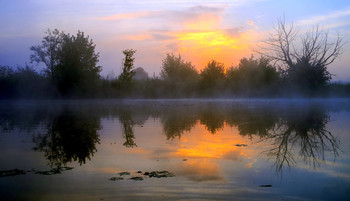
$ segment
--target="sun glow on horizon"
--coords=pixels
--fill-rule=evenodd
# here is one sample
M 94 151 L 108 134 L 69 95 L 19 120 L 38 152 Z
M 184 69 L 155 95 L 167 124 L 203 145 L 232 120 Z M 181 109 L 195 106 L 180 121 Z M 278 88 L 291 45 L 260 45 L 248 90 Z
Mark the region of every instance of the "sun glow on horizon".
M 184 27 L 190 28 L 175 34 L 178 46 L 178 53 L 183 56 L 194 64 L 198 70 L 203 69 L 206 65 L 212 59 L 225 64 L 226 69 L 239 63 L 239 59 L 250 54 L 250 43 L 256 39 L 256 32 L 251 29 L 251 30 L 227 29 L 220 28 L 221 19 L 210 15 L 206 17 L 208 18 L 202 17 L 196 22 L 192 21 L 184 24 Z M 248 26 L 253 22 L 249 21 Z

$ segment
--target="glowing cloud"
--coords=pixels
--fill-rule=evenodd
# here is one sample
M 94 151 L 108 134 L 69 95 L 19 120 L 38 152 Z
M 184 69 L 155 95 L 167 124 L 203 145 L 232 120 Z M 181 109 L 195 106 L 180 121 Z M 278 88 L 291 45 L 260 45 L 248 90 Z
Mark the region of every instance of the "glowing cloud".
M 213 59 L 225 63 L 226 67 L 238 63 L 239 58 L 246 56 L 250 53 L 250 43 L 255 40 L 257 34 L 253 31 L 259 28 L 251 21 L 249 20 L 248 25 L 254 28 L 252 29 L 244 31 L 245 30 L 237 28 L 229 29 L 224 29 L 220 28 L 221 17 L 216 15 L 203 15 L 196 21 L 191 21 L 184 24 L 184 31 L 175 33 L 175 36 L 177 41 L 178 53 L 194 63 L 198 69 L 202 69 L 209 60 Z

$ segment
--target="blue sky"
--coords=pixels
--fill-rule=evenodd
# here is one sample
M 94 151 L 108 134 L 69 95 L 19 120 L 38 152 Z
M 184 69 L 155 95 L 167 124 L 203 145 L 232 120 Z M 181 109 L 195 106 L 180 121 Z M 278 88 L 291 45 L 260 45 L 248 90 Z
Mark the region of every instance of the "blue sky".
M 226 67 L 235 66 L 243 56 L 250 56 L 255 46 L 267 33 L 271 32 L 278 19 L 285 16 L 287 22 L 292 22 L 302 31 L 308 30 L 317 25 L 328 30 L 331 40 L 338 32 L 347 43 L 340 58 L 328 67 L 334 76 L 333 80 L 350 81 L 350 44 L 346 41 L 350 41 L 350 1 L 334 1 L 297 0 L 293 1 L 271 0 L 234 0 L 228 1 L 188 0 L 172 1 L 160 0 L 117 0 L 77 0 L 73 1 L 63 0 L 58 1 L 46 0 L 1 0 L 0 5 L 0 24 L 2 28 L 0 32 L 0 65 L 22 66 L 29 62 L 30 46 L 39 44 L 46 29 L 58 29 L 67 33 L 75 34 L 79 30 L 85 32 L 96 43 L 96 49 L 100 54 L 100 64 L 104 68 L 102 75 L 118 75 L 120 71 L 123 50 L 132 48 L 137 50 L 135 64 L 144 68 L 150 75 L 159 74 L 162 60 L 167 53 L 181 54 L 185 60 L 191 61 L 198 69 L 202 69 L 211 58 L 225 63 Z M 43 66 L 33 66 L 39 71 Z

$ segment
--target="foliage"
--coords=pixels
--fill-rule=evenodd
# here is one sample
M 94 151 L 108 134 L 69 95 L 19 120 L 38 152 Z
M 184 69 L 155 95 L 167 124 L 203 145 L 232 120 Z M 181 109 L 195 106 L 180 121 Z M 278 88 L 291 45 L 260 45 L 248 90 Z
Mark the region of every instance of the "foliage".
M 117 90 L 119 91 L 122 96 L 126 96 L 130 95 L 132 88 L 132 79 L 135 74 L 134 65 L 134 59 L 135 61 L 134 55 L 136 51 L 137 50 L 130 49 L 126 49 L 128 50 L 124 50 L 123 53 L 125 56 L 124 60 L 123 61 L 122 73 L 119 76 L 114 85 L 116 85 Z
M 30 47 L 30 50 L 33 51 L 32 56 L 31 54 L 30 59 L 31 63 L 36 62 L 37 64 L 39 63 L 43 63 L 47 66 L 46 67 L 45 71 L 48 77 L 53 78 L 55 73 L 55 69 L 58 64 L 60 63 L 59 54 L 61 50 L 62 45 L 64 36 L 65 36 L 64 32 L 61 32 L 57 29 L 56 29 L 52 31 L 49 29 L 45 32 L 47 34 L 43 39 L 41 42 L 41 45 L 33 46 Z
M 173 95 L 177 96 L 181 96 L 185 95 L 189 96 L 195 90 L 195 86 L 197 83 L 199 76 L 195 66 L 192 65 L 191 62 L 187 62 L 182 59 L 181 55 L 176 56 L 172 54 L 167 54 L 165 59 L 162 62 L 161 77 L 165 82 L 166 87 L 167 91 L 171 90 Z
M 41 97 L 48 96 L 47 92 L 50 90 L 51 86 L 47 79 L 41 75 L 37 73 L 34 69 L 28 66 L 24 67 L 25 68 L 18 66 L 15 70 L 8 66 L 0 66 L 0 98 L 4 99 L 21 98 L 36 98 Z M 50 91 L 54 94 L 54 89 Z
M 232 91 L 236 93 L 241 93 L 251 95 L 271 95 L 271 93 L 277 92 L 276 88 L 279 83 L 280 76 L 276 69 L 270 64 L 270 59 L 263 57 L 258 58 L 260 59 L 256 59 L 252 56 L 249 58 L 242 58 L 239 63 L 238 68 L 231 67 L 227 72 L 227 87 Z
M 8 66 L 0 66 L 0 98 L 12 98 L 15 94 L 14 86 L 16 85 L 16 80 L 14 74 L 14 70 Z
M 132 78 L 135 74 L 134 65 L 134 59 L 135 61 L 134 55 L 136 52 L 136 50 L 130 49 L 126 49 L 128 50 L 124 50 L 123 53 L 125 56 L 123 63 L 123 67 L 122 72 L 118 78 L 118 81 L 122 83 L 130 83 L 132 79 Z
M 78 31 L 76 35 L 65 34 L 56 29 L 52 31 L 48 29 L 40 44 L 29 48 L 32 52 L 29 62 L 37 64 L 41 63 L 45 65 L 44 73 L 38 73 L 31 66 L 19 67 L 0 66 L 0 99 L 23 98 L 59 98 L 64 97 L 89 98 L 93 97 L 108 98 L 124 97 L 139 98 L 219 97 L 252 96 L 260 97 L 273 96 L 287 96 L 301 94 L 305 96 L 349 96 L 349 84 L 329 83 L 332 77 L 327 68 L 340 54 L 344 43 L 339 35 L 333 42 L 328 38 L 328 33 L 317 28 L 300 36 L 293 25 L 287 26 L 284 21 L 280 20 L 274 34 L 267 38 L 259 51 L 262 57 L 256 59 L 252 56 L 248 58 L 242 58 L 238 66 L 226 70 L 223 64 L 214 60 L 209 61 L 200 74 L 191 62 L 184 61 L 180 55 L 167 54 L 162 63 L 160 78 L 154 76 L 150 79 L 142 67 L 134 69 L 134 63 L 136 50 L 128 49 L 123 51 L 124 56 L 122 72 L 117 79 L 111 79 L 100 77 L 102 67 L 98 66 L 99 54 L 95 52 L 95 45 L 91 39 L 82 32 Z
M 87 94 L 92 91 L 93 88 L 99 78 L 99 72 L 103 69 L 99 66 L 97 66 L 99 54 L 95 52 L 95 46 L 92 40 L 89 40 L 89 36 L 85 37 L 83 32 L 78 31 L 76 36 L 68 34 L 64 36 L 61 50 L 59 52 L 59 59 L 60 61 L 56 68 L 56 74 L 55 79 L 58 86 L 59 91 L 64 95 L 71 93 Z
M 198 73 L 194 66 L 189 62 L 185 62 L 181 57 L 181 55 L 176 56 L 172 54 L 167 54 L 165 59 L 162 62 L 162 67 L 160 75 L 164 80 L 168 80 L 172 82 L 188 82 L 194 78 Z
M 201 92 L 207 95 L 209 95 L 215 92 L 220 88 L 224 86 L 223 85 L 225 78 L 225 68 L 223 63 L 218 62 L 214 60 L 208 62 L 207 66 L 201 71 L 200 76 L 199 87 Z
M 33 52 L 31 56 L 31 62 L 42 63 L 46 65 L 45 71 L 49 79 L 54 83 L 61 94 L 65 96 L 68 96 L 76 94 L 80 96 L 89 94 L 92 90 L 99 77 L 99 72 L 103 69 L 99 66 L 97 66 L 99 53 L 95 53 L 95 45 L 89 37 L 85 37 L 84 33 L 79 31 L 76 35 L 65 34 L 56 29 L 53 31 L 47 30 L 46 35 L 42 41 L 41 45 L 33 46 L 30 48 Z

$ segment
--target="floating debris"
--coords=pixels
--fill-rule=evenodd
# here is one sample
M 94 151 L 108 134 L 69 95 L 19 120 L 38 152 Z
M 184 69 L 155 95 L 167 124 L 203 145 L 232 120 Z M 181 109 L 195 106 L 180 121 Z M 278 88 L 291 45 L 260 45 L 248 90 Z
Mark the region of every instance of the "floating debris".
M 145 179 L 142 178 L 144 177 L 131 177 L 130 180 L 140 181 Z
M 235 146 L 241 147 L 241 146 L 245 147 L 249 145 L 246 144 L 236 144 Z
M 115 181 L 124 180 L 124 178 L 120 177 L 112 177 L 108 180 Z
M 130 175 L 130 172 L 121 172 L 117 174 L 121 175 L 119 176 Z
M 123 172 L 117 173 L 122 177 L 111 177 L 109 180 L 113 181 L 129 179 L 130 180 L 140 181 L 145 179 L 146 178 L 162 178 L 171 177 L 175 177 L 175 174 L 168 171 L 153 171 L 149 172 L 137 171 L 138 172 L 133 172 L 132 174 L 129 172 Z M 141 174 L 141 176 L 137 176 L 137 174 Z
M 57 167 L 59 168 L 54 168 L 50 170 L 46 171 L 37 171 L 33 174 L 49 175 L 60 174 L 64 171 L 71 170 L 74 168 L 72 167 Z
M 153 171 L 151 172 L 150 172 L 148 176 L 151 177 L 161 178 L 164 177 L 173 177 L 176 175 L 173 173 L 171 173 L 167 171 Z
M 8 170 L 0 171 L 0 177 L 15 176 L 19 175 L 23 175 L 27 173 L 23 170 L 15 169 L 12 170 Z
M 272 185 L 261 185 L 258 187 L 272 187 Z

